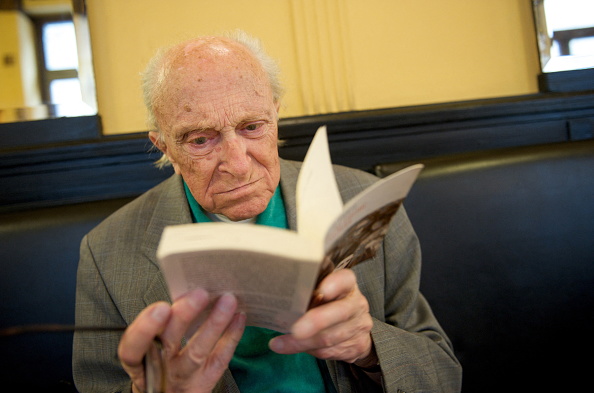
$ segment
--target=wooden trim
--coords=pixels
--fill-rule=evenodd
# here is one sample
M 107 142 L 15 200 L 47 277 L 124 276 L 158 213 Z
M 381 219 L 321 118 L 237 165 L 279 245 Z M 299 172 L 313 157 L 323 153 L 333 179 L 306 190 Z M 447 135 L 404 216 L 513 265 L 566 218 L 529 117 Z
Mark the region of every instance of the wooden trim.
M 560 49 L 560 55 L 562 56 L 571 55 L 570 48 L 570 40 L 575 39 L 590 37 L 594 37 L 594 27 L 588 27 L 586 28 L 571 29 L 567 30 L 555 31 L 554 30 L 552 40 L 558 42 Z
M 325 123 L 328 127 L 331 153 L 335 163 L 371 171 L 378 163 L 419 160 L 425 158 L 502 148 L 564 142 L 594 138 L 594 92 L 569 94 L 548 94 L 368 111 L 351 112 L 286 119 L 279 121 L 279 134 L 284 143 L 280 149 L 282 158 L 302 160 L 317 127 Z M 0 212 L 113 198 L 132 197 L 145 191 L 170 175 L 172 170 L 160 171 L 152 164 L 158 157 L 158 153 L 150 153 L 151 145 L 145 133 L 107 137 L 94 134 L 88 130 L 75 128 L 76 118 L 49 121 L 27 122 L 28 126 L 20 128 L 30 141 L 36 142 L 27 147 L 14 143 L 0 151 Z M 61 143 L 48 143 L 45 135 L 62 135 L 62 126 L 68 130 Z M 78 133 L 85 135 L 87 141 L 75 140 Z
M 98 115 L 92 116 L 67 117 L 0 124 L 0 152 L 20 148 L 32 148 L 68 142 L 91 140 L 96 140 L 100 138 L 101 123 Z
M 589 138 L 588 126 L 594 117 L 594 92 L 574 94 L 547 94 L 420 106 L 313 116 L 305 118 L 287 119 L 280 124 L 280 136 L 285 142 L 281 151 L 284 156 L 291 159 L 302 159 L 316 129 L 323 124 L 327 124 L 333 162 L 366 170 L 381 162 L 413 160 L 419 158 L 496 148 L 531 145 Z M 575 132 L 568 132 L 572 122 Z
M 538 76 L 539 90 L 542 92 L 570 92 L 589 91 L 594 90 L 594 69 L 587 69 L 570 71 L 566 71 L 547 73 L 543 73 Z
M 0 0 L 0 10 L 7 10 L 5 11 L 12 10 L 22 10 L 22 0 Z
M 0 195 L 0 212 L 92 201 L 137 196 L 171 175 L 171 170 L 160 171 L 152 163 L 158 158 L 158 154 L 151 151 L 151 145 L 145 133 L 139 134 L 104 138 L 82 143 L 72 143 L 27 149 L 18 149 L 0 154 L 0 186 L 4 190 Z

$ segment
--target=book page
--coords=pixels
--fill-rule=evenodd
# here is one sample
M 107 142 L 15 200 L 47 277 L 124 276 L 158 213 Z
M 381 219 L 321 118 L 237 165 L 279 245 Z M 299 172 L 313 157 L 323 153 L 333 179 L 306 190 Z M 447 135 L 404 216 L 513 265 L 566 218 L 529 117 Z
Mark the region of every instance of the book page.
M 308 241 L 294 232 L 276 228 L 246 224 L 214 223 L 201 223 L 166 227 L 157 254 L 173 302 L 189 291 L 199 287 L 209 291 L 212 305 L 221 294 L 231 292 L 238 298 L 239 310 L 246 312 L 248 325 L 262 327 L 286 333 L 292 324 L 305 312 L 310 301 L 321 259 L 321 250 L 311 246 Z M 205 312 L 193 325 L 189 335 L 200 325 L 209 312 Z
M 319 249 L 315 250 L 310 247 L 304 248 L 304 242 L 310 242 L 299 236 L 296 232 L 269 226 L 250 224 L 215 222 L 187 224 L 168 226 L 164 229 L 157 251 L 157 257 L 160 258 L 175 253 L 217 249 L 232 249 L 291 256 L 300 259 L 317 259 L 323 251 Z
M 322 126 L 317 131 L 307 152 L 298 178 L 296 195 L 297 223 L 297 230 L 300 234 L 322 242 L 326 235 L 326 231 L 332 223 L 341 213 L 343 206 L 333 170 L 330 155 L 326 131 L 326 127 Z
M 343 268 L 351 267 L 374 256 L 389 228 L 392 218 L 397 212 L 423 167 L 421 163 L 406 168 L 376 182 L 347 203 L 342 214 L 331 227 L 325 240 L 325 256 L 321 276 L 318 281 L 333 270 Z

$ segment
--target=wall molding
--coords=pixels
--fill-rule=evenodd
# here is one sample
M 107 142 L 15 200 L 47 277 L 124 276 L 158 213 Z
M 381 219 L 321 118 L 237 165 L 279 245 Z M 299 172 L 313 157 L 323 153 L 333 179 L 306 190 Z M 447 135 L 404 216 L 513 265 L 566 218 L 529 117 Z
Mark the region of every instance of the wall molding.
M 320 113 L 332 113 L 350 111 L 355 108 L 353 86 L 347 75 L 351 75 L 350 66 L 350 50 L 346 12 L 346 0 L 330 0 L 326 1 L 306 0 L 291 0 L 291 12 L 293 39 L 296 49 L 298 65 L 298 87 L 304 111 L 308 115 Z

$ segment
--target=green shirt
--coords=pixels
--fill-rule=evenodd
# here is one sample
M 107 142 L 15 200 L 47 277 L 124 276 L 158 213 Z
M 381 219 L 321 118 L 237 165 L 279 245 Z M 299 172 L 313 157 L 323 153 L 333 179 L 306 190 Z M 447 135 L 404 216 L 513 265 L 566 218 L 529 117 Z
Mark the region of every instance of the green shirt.
M 247 326 L 234 354 L 229 366 L 233 376 L 241 392 L 275 392 L 326 393 L 325 380 L 329 382 L 327 387 L 329 392 L 333 392 L 334 388 L 326 371 L 322 372 L 320 366 L 325 370 L 325 362 L 319 362 L 312 356 L 305 353 L 290 355 L 277 354 L 269 349 L 268 343 L 272 338 L 282 333 L 259 327 Z M 257 217 L 256 224 L 284 228 L 288 228 L 284 204 L 279 186 L 265 211 Z M 204 212 L 184 183 L 185 192 L 190 206 L 194 222 L 199 223 L 212 221 Z

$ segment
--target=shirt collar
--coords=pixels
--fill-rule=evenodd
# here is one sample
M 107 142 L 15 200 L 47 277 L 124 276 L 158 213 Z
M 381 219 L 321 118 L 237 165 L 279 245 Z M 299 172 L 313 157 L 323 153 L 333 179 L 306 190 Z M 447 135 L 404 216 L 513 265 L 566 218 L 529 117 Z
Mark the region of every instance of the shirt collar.
M 279 185 L 276 189 L 274 194 L 264 212 L 257 216 L 256 224 L 282 228 L 286 229 L 288 226 L 282 193 Z M 195 199 L 184 180 L 183 182 L 185 194 L 189 204 L 193 221 L 195 223 L 213 222 L 213 221 L 205 212 Z

